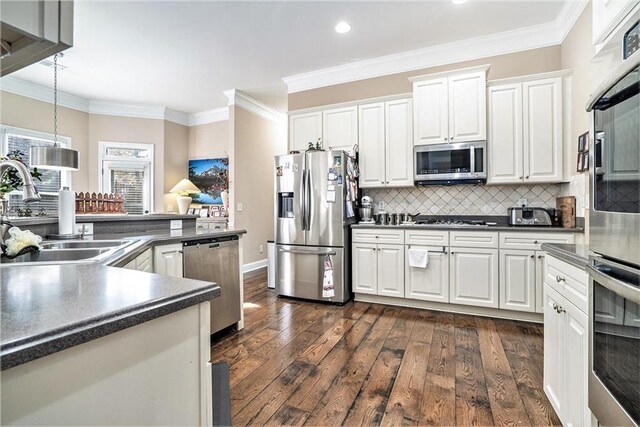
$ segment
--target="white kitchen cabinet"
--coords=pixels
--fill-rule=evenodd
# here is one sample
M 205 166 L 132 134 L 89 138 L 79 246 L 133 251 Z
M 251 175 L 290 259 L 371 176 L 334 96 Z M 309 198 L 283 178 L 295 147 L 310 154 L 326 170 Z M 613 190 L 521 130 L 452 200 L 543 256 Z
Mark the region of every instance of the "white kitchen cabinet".
M 326 150 L 344 150 L 351 153 L 354 147 L 358 142 L 358 109 L 356 105 L 348 107 L 325 110 L 322 113 L 322 129 L 323 145 Z
M 446 247 L 436 246 L 408 245 L 406 248 L 404 269 L 405 273 L 405 297 L 420 300 L 433 301 L 449 303 L 449 257 Z M 410 266 L 408 252 L 410 248 L 419 249 L 425 249 L 429 251 L 427 268 L 418 268 Z
M 603 43 L 615 28 L 638 4 L 638 0 L 592 0 L 592 28 L 593 44 L 598 44 Z
M 416 145 L 448 143 L 448 113 L 448 80 L 446 76 L 413 83 L 414 106 L 414 127 L 415 133 L 414 142 Z
M 378 273 L 377 262 L 377 245 L 369 243 L 355 243 L 352 245 L 353 279 L 353 284 L 354 292 L 358 293 L 377 294 Z
M 486 66 L 472 69 L 468 69 L 446 73 L 415 77 L 410 79 L 413 83 L 414 105 L 414 128 L 415 134 L 414 143 L 418 145 L 475 141 L 486 139 Z
M 132 260 L 122 267 L 128 269 L 135 270 L 152 273 L 153 271 L 153 252 L 151 248 L 149 248 Z
M 385 135 L 386 143 L 385 151 L 386 187 L 410 187 L 414 185 L 413 176 L 413 152 L 412 99 L 401 99 L 385 102 L 385 125 L 386 131 Z
M 402 99 L 398 100 L 361 105 L 358 108 L 358 115 L 360 167 L 360 188 L 389 187 L 404 187 L 413 186 L 413 156 L 411 99 Z
M 386 172 L 385 115 L 385 107 L 384 102 L 378 102 L 359 106 L 358 109 L 359 118 L 358 122 L 359 132 L 359 162 L 360 172 L 359 183 L 361 188 L 384 187 L 386 184 Z
M 307 149 L 309 142 L 316 143 L 318 139 L 322 137 L 322 111 L 298 114 L 294 114 L 289 117 L 289 149 L 294 150 L 303 151 Z
M 523 123 L 524 163 L 525 183 L 538 183 L 561 182 L 563 178 L 563 122 L 562 99 L 562 86 L 563 82 L 561 77 L 555 77 L 546 79 L 531 81 L 523 83 Z
M 488 146 L 487 165 L 488 173 L 487 182 L 493 184 L 521 182 L 524 177 L 523 169 L 524 165 L 522 122 L 522 83 L 515 83 L 488 87 Z
M 535 288 L 536 292 L 535 305 L 535 313 L 544 313 L 544 290 L 545 268 L 545 260 L 546 252 L 542 251 L 535 251 L 536 260 L 535 261 Z
M 404 297 L 404 246 L 400 245 L 368 243 L 353 243 L 352 250 L 353 288 L 356 293 Z
M 564 425 L 582 426 L 591 424 L 591 413 L 588 407 L 588 392 L 587 388 L 588 364 L 588 316 L 565 298 L 552 287 L 545 283 L 544 292 L 545 301 L 544 318 L 544 374 L 543 385 L 545 393 L 560 419 Z
M 508 83 L 500 84 L 491 84 L 488 90 L 488 149 L 487 182 L 491 184 L 534 183 L 550 183 L 563 182 L 563 77 L 553 77 L 533 79 L 522 82 L 514 82 L 510 79 Z
M 459 304 L 497 308 L 499 304 L 498 295 L 499 290 L 498 269 L 498 249 L 464 248 L 452 247 L 450 258 L 450 302 Z
M 500 308 L 521 311 L 535 312 L 536 290 L 536 264 L 535 251 L 515 250 L 500 250 L 500 286 L 499 290 L 500 298 Z
M 466 73 L 456 74 L 449 76 L 448 81 L 449 132 L 449 142 L 453 143 L 486 140 L 486 73 L 484 70 Z
M 153 250 L 154 252 L 153 261 L 153 267 L 154 273 L 160 274 L 173 277 L 183 277 L 183 263 L 182 244 L 171 244 L 167 245 L 156 246 Z
M 383 295 L 397 297 L 405 297 L 404 284 L 404 246 L 400 245 L 395 245 L 379 244 L 377 248 L 378 290 L 378 295 Z

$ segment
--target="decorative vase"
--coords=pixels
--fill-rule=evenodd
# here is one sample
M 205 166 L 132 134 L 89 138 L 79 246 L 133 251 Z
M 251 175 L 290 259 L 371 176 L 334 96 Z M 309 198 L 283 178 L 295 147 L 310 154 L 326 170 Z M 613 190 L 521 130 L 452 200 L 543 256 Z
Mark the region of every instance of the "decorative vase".
M 188 196 L 183 196 L 181 195 L 176 198 L 176 201 L 178 206 L 179 214 L 182 215 L 187 214 L 188 210 L 189 207 L 192 201 L 192 198 Z
M 220 194 L 223 204 L 223 205 L 225 208 L 225 210 L 228 210 L 229 206 L 229 195 L 228 190 L 225 190 L 220 193 Z

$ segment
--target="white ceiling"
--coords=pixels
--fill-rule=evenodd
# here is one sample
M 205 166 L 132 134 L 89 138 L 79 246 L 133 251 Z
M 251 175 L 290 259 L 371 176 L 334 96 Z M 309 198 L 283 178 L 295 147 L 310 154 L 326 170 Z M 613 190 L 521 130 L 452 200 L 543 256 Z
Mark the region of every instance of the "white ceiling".
M 68 68 L 59 75 L 59 90 L 87 98 L 147 105 L 162 105 L 188 114 L 227 105 L 223 90 L 236 88 L 281 111 L 286 110 L 286 88 L 283 77 L 376 57 L 555 21 L 566 0 L 513 0 L 507 1 L 469 0 L 467 4 L 455 5 L 448 0 L 415 2 L 381 1 L 214 2 L 210 1 L 98 1 L 76 0 L 74 46 L 66 51 L 60 62 Z M 53 69 L 36 64 L 11 74 L 11 76 L 52 87 Z M 339 20 L 349 21 L 353 29 L 349 34 L 339 35 L 332 29 Z

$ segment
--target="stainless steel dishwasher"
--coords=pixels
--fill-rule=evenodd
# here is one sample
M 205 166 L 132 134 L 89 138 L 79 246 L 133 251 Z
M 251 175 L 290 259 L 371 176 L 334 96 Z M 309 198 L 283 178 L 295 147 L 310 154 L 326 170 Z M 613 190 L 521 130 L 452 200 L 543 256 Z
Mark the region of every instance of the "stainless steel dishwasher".
M 240 321 L 241 313 L 240 288 L 239 249 L 238 236 L 227 236 L 223 237 L 212 238 L 183 242 L 183 277 L 212 282 L 216 282 L 221 289 L 221 295 L 211 301 L 211 334 L 217 332 Z

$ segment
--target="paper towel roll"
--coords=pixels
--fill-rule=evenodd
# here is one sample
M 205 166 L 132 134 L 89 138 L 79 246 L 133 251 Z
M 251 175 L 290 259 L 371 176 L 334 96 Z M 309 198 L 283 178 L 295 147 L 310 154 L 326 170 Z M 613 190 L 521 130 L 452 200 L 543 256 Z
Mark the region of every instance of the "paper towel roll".
M 59 227 L 58 234 L 74 234 L 76 222 L 75 213 L 75 193 L 67 187 L 63 187 L 59 192 L 58 226 Z

